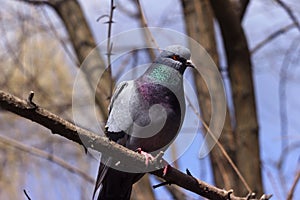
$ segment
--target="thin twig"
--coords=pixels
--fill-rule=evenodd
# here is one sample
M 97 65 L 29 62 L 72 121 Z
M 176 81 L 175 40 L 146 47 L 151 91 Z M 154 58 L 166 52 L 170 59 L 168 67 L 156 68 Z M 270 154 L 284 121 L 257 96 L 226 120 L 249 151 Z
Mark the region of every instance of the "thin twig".
M 300 26 L 299 22 L 297 18 L 294 14 L 292 10 L 286 3 L 281 0 L 275 0 L 287 13 L 288 15 L 294 23 L 299 31 L 300 31 Z
M 278 92 L 279 94 L 279 101 L 280 123 L 281 145 L 281 153 L 280 158 L 284 156 L 281 154 L 283 154 L 288 146 L 289 142 L 288 133 L 288 123 L 287 102 L 287 94 L 286 90 L 287 86 L 287 76 L 294 51 L 299 47 L 300 43 L 300 41 L 296 42 L 300 38 L 295 38 L 292 42 L 290 46 L 286 52 L 285 55 L 284 59 L 282 63 L 279 75 L 280 75 L 279 80 Z M 284 191 L 287 191 L 286 181 L 284 176 L 283 173 L 282 162 L 278 162 L 282 164 L 281 165 L 277 165 L 278 171 L 279 169 L 279 175 L 281 182 L 282 187 Z
M 17 1 L 28 3 L 34 5 L 52 5 L 50 1 L 46 0 L 14 0 Z
M 171 185 L 173 183 L 166 181 L 164 182 L 162 182 L 158 184 L 152 186 L 154 190 L 155 189 L 159 187 L 167 185 Z
M 250 51 L 252 55 L 253 54 L 255 53 L 264 46 L 269 43 L 273 40 L 275 39 L 282 34 L 283 34 L 295 27 L 295 23 L 293 23 L 288 25 L 284 27 L 283 27 L 276 31 L 272 33 L 263 40 L 254 46 L 254 48 Z
M 300 178 L 300 168 L 299 168 L 296 173 L 296 175 L 290 190 L 289 191 L 287 196 L 287 200 L 292 200 L 293 198 L 293 197 L 295 190 L 296 187 L 299 182 Z
M 110 20 L 105 23 L 108 23 L 107 43 L 107 59 L 108 69 L 107 69 L 110 76 L 111 78 L 112 76 L 111 58 L 112 53 L 113 43 L 111 42 L 112 24 L 114 23 L 113 21 L 113 17 L 114 11 L 116 7 L 114 4 L 114 0 L 111 0 L 110 10 L 109 19 Z M 111 97 L 113 89 L 113 84 L 110 84 L 110 92 L 109 97 Z
M 238 176 L 249 193 L 249 194 L 253 192 L 252 191 L 250 187 L 245 179 L 242 175 L 241 173 L 228 154 L 222 145 L 211 131 L 209 127 L 206 123 L 202 118 L 196 109 L 191 102 L 191 101 L 188 96 L 186 96 L 187 102 L 188 100 L 189 105 L 193 110 L 193 111 L 195 114 L 199 119 L 212 138 L 214 140 L 221 151 L 222 153 L 230 164 Z
M 30 196 L 28 195 L 25 189 L 23 191 L 25 195 L 28 200 L 31 200 Z
M 290 144 L 283 149 L 281 154 L 279 158 L 278 157 L 278 162 L 276 162 L 276 166 L 277 168 L 281 168 L 284 163 L 288 157 L 287 155 L 290 155 L 288 154 L 292 152 L 290 151 L 298 150 L 300 147 L 300 142 L 296 142 L 298 141 L 294 142 Z
M 272 171 L 268 169 L 266 164 L 263 161 L 262 164 L 262 170 L 266 173 L 266 177 L 269 179 L 270 185 L 271 185 L 274 192 L 274 196 L 275 196 L 277 200 L 282 200 L 282 199 L 281 195 L 279 191 L 281 191 L 281 187 L 280 187 L 275 179 L 275 178 L 271 172 Z
M 150 30 L 149 31 L 148 23 L 147 21 L 140 2 L 139 0 L 136 0 L 137 8 L 138 8 L 138 12 L 140 17 L 140 21 L 143 28 L 145 28 L 145 39 L 148 47 L 150 47 L 154 45 L 158 50 L 159 48 L 159 46 L 153 36 Z M 154 58 L 156 57 L 154 52 L 153 49 L 149 49 L 149 54 L 152 60 L 156 59 Z
M 280 75 L 279 80 L 279 85 L 278 89 L 279 97 L 280 121 L 281 133 L 281 143 L 282 153 L 288 144 L 288 136 L 287 138 L 288 130 L 288 125 L 287 102 L 286 89 L 287 79 L 287 75 L 292 59 L 292 58 L 295 54 L 292 53 L 296 51 L 300 44 L 299 38 L 295 38 L 286 52 L 285 55 L 284 59 L 282 63 L 279 75 Z
M 52 154 L 46 152 L 34 147 L 25 145 L 24 144 L 17 141 L 9 138 L 2 135 L 0 135 L 0 143 L 2 143 L 9 146 L 19 150 L 41 158 L 45 159 L 54 163 L 62 167 L 68 171 L 79 176 L 88 182 L 93 184 L 94 182 L 94 178 L 93 178 L 84 172 L 77 168 L 69 164 L 62 159 Z

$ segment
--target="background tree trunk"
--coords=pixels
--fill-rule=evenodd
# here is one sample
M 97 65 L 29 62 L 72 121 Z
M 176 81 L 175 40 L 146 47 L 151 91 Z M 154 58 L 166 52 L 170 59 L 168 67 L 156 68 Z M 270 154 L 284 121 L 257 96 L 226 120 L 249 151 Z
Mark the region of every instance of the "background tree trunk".
M 253 83 L 251 59 L 247 42 L 240 20 L 240 17 L 234 12 L 232 4 L 227 0 L 210 0 L 211 4 L 220 26 L 224 43 L 226 53 L 228 69 L 232 94 L 234 109 L 234 132 L 236 144 L 235 150 L 237 167 L 245 178 L 250 187 L 256 194 L 263 194 L 263 189 L 261 173 L 259 140 L 258 135 L 258 125 L 256 113 L 255 96 Z M 245 187 L 237 192 L 240 194 L 244 194 L 248 192 Z
M 232 96 L 228 94 L 228 98 L 233 98 L 234 106 L 234 116 L 230 118 L 230 112 L 227 113 L 223 131 L 219 140 L 233 161 L 235 162 L 253 191 L 261 194 L 263 193 L 261 176 L 258 137 L 258 130 L 252 76 L 250 56 L 249 51 L 244 33 L 240 23 L 240 13 L 236 10 L 238 7 L 235 2 L 224 2 L 212 1 L 211 3 L 215 12 L 221 28 L 224 41 L 227 58 L 230 82 L 232 90 Z M 182 0 L 183 10 L 186 24 L 186 28 L 189 36 L 196 40 L 206 49 L 213 59 L 218 66 L 218 55 L 216 46 L 214 24 L 214 16 L 209 0 L 191 0 L 193 1 Z M 216 185 L 227 189 L 234 188 L 238 194 L 244 194 L 248 192 L 243 184 L 241 184 L 238 176 L 219 149 L 216 146 L 211 152 L 210 156 Z M 211 109 L 202 109 L 205 108 L 211 108 L 210 95 L 205 83 L 199 74 L 195 74 L 195 78 L 202 115 L 205 122 L 209 124 L 211 113 Z M 230 125 L 235 124 L 234 129 Z M 243 12 L 247 9 L 243 7 Z
M 194 39 L 198 42 L 205 48 L 212 58 L 218 67 L 219 61 L 215 38 L 214 21 L 214 17 L 209 0 L 183 0 L 182 2 L 186 25 L 188 35 Z M 237 176 L 232 167 L 221 152 L 218 147 L 214 147 L 210 154 L 211 165 L 213 170 L 214 176 L 214 181 L 218 187 L 223 187 L 226 189 L 237 188 L 238 184 L 238 180 Z M 210 95 L 205 82 L 199 73 L 194 73 L 195 80 L 198 93 L 198 97 L 202 115 L 205 122 L 209 124 L 211 117 L 211 109 L 202 109 L 205 108 L 211 108 L 211 102 Z M 219 140 L 229 154 L 232 159 L 235 160 L 234 141 L 230 118 L 230 114 L 231 113 L 227 112 L 223 131 Z M 206 132 L 205 128 L 203 131 Z

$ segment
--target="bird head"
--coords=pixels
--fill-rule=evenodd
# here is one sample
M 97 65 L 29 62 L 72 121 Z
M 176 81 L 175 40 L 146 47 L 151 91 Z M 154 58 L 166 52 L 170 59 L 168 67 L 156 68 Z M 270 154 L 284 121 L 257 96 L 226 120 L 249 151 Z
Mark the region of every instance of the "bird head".
M 182 75 L 187 67 L 191 67 L 194 68 L 192 61 L 190 60 L 191 56 L 190 50 L 180 45 L 173 45 L 166 47 L 160 54 L 159 59 L 158 57 L 158 62 L 160 62 L 171 67 L 177 69 Z

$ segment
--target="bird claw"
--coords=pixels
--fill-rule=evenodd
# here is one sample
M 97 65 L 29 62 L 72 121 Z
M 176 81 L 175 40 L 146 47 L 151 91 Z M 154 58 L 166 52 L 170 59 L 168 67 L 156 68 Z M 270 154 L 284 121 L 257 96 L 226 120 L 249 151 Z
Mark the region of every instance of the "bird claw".
M 142 151 L 141 147 L 140 149 L 139 147 L 136 151 L 141 154 L 144 155 L 146 160 L 145 161 L 146 166 L 150 165 L 149 164 L 149 161 L 153 161 L 155 158 L 150 154 L 146 152 Z
M 163 170 L 163 177 L 167 174 L 168 170 L 168 169 L 170 166 L 171 165 L 166 165 Z

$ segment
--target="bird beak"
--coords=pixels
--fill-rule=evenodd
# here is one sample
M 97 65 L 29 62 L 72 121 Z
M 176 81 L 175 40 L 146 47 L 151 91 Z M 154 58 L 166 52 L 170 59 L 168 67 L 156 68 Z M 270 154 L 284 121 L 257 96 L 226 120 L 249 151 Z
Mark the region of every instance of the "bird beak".
M 195 68 L 195 67 L 192 61 L 191 60 L 187 60 L 186 65 L 188 67 Z

